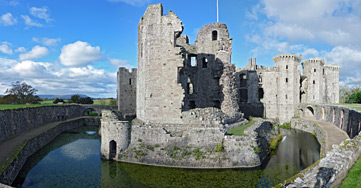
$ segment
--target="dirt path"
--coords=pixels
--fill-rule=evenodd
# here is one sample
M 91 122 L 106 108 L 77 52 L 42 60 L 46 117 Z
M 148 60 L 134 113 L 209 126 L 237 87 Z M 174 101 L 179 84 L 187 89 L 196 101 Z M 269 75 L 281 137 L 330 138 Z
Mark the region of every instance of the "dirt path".
M 31 130 L 20 133 L 19 134 L 0 143 L 0 164 L 2 164 L 6 162 L 7 158 L 11 157 L 13 153 L 17 150 L 18 146 L 23 143 L 28 139 L 41 133 L 56 126 L 59 122 L 53 122 L 51 123 L 45 124 Z M 72 118 L 65 121 L 64 122 L 72 121 L 74 120 L 84 118 L 82 117 L 75 117 L 77 118 Z M 85 116 L 88 117 L 90 116 Z
M 346 132 L 345 132 L 336 126 L 331 123 L 323 121 L 315 120 L 307 118 L 299 118 L 302 120 L 317 123 L 320 127 L 326 131 L 326 152 L 330 151 L 332 149 L 332 145 L 335 144 L 339 144 L 346 139 L 349 138 L 349 137 Z

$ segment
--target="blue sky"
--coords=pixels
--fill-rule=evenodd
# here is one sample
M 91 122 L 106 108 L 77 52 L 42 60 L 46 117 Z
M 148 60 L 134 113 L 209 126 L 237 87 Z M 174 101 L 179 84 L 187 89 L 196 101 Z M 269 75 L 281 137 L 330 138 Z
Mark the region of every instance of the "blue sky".
M 39 90 L 38 94 L 84 94 L 94 97 L 116 97 L 116 71 L 119 66 L 136 67 L 137 62 L 137 25 L 149 4 L 159 3 L 163 4 L 165 14 L 170 10 L 176 13 L 185 26 L 183 34 L 188 35 L 192 44 L 198 31 L 203 25 L 216 22 L 216 0 L 184 0 L 180 1 L 170 0 L 71 0 L 0 0 L 0 95 L 16 80 L 27 82 Z M 233 47 L 232 62 L 238 67 L 244 67 L 248 62 L 248 58 L 257 57 L 257 64 L 273 66 L 272 57 L 279 53 L 291 53 L 302 54 L 304 60 L 317 56 L 326 59 L 326 63 L 342 65 L 340 80 L 342 85 L 361 85 L 361 1 L 344 0 L 219 0 L 220 14 L 220 21 L 228 25 L 230 35 L 233 39 Z

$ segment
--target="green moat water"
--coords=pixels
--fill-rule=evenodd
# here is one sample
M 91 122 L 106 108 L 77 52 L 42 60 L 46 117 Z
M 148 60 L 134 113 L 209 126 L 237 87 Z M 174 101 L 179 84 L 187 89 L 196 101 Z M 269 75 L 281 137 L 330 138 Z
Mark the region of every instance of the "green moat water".
M 99 137 L 96 133 L 99 127 L 86 126 L 63 133 L 46 146 L 29 158 L 12 186 L 25 187 L 84 187 L 88 188 L 93 187 L 270 187 L 287 179 L 318 160 L 319 158 L 320 145 L 312 134 L 296 130 L 283 130 L 283 139 L 280 143 L 276 152 L 267 159 L 261 167 L 254 169 L 234 169 L 200 170 L 158 167 L 106 161 L 100 159 L 100 142 Z

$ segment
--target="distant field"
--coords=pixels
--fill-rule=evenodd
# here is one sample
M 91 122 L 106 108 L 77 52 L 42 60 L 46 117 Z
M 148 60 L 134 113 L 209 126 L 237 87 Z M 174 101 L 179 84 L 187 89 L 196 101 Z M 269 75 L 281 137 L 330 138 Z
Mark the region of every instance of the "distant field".
M 53 101 L 55 100 L 45 100 L 40 103 L 42 104 L 53 104 Z
M 45 105 L 39 104 L 33 104 L 29 105 L 23 104 L 13 104 L 7 105 L 9 104 L 3 104 L 5 105 L 0 105 L 0 110 L 11 109 L 23 108 L 32 107 L 38 107 L 43 106 Z
M 97 99 L 92 101 L 94 101 L 94 104 L 101 105 L 112 105 L 112 101 L 113 101 L 113 105 L 116 104 L 116 99 Z
M 340 104 L 340 106 L 345 106 L 343 107 L 351 108 L 356 110 L 361 111 L 361 104 Z

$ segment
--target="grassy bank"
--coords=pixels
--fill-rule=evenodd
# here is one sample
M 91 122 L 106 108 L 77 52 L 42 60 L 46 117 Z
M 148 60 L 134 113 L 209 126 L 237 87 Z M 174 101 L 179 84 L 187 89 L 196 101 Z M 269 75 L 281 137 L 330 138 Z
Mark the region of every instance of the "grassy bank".
M 359 158 L 355 163 L 348 173 L 347 177 L 344 179 L 340 187 L 341 188 L 354 188 L 361 187 L 361 158 Z
M 244 130 L 253 125 L 256 121 L 252 119 L 247 123 L 247 124 L 239 126 L 235 128 L 229 130 L 226 132 L 230 135 L 241 136 L 250 136 L 246 134 L 245 135 Z
M 21 108 L 36 107 L 45 106 L 42 104 L 29 104 L 31 105 L 23 104 L 2 104 L 4 105 L 0 105 L 0 110 L 13 109 Z

